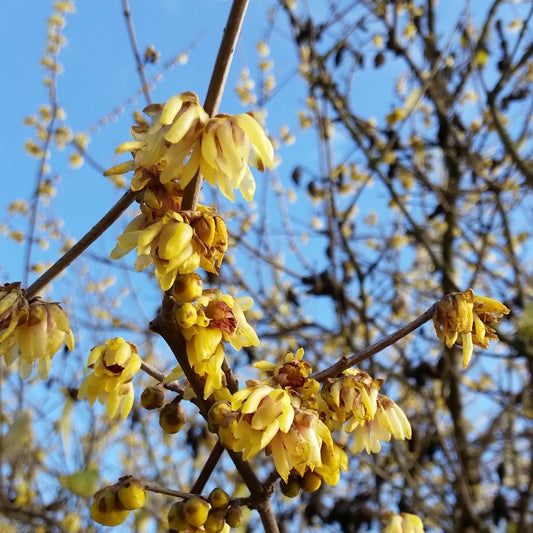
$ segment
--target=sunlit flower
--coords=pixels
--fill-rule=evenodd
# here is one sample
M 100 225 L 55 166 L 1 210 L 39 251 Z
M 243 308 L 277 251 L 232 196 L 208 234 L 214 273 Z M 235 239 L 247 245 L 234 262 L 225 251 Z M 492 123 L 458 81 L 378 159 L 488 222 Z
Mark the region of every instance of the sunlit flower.
M 26 322 L 29 312 L 29 305 L 23 290 L 20 287 L 20 283 L 10 283 L 0 287 L 0 355 L 8 356 L 8 360 L 12 359 L 11 353 L 17 342 L 18 337 L 15 331 L 16 327 L 21 323 Z
M 326 423 L 330 429 L 338 429 L 346 423 L 345 430 L 349 432 L 355 427 L 363 422 L 372 420 L 376 414 L 378 393 L 384 380 L 372 378 L 369 374 L 358 369 L 347 369 L 340 377 L 327 379 L 323 384 L 320 394 L 319 406 Z
M 143 270 L 153 263 L 155 267 L 155 273 L 162 290 L 168 290 L 174 282 L 178 274 L 186 274 L 194 272 L 200 264 L 200 256 L 195 249 L 192 242 L 195 232 L 178 212 L 170 212 L 162 218 L 151 222 L 144 214 L 139 215 L 130 222 L 117 240 L 117 245 L 109 256 L 113 259 L 119 259 L 136 247 L 138 256 L 135 262 L 135 269 L 139 271 Z
M 210 119 L 206 125 L 201 141 L 201 154 L 195 152 L 191 158 L 196 162 L 196 158 L 203 176 L 212 186 L 218 185 L 223 195 L 234 202 L 234 189 L 239 189 L 246 200 L 251 201 L 255 191 L 255 182 L 249 167 L 250 164 L 262 171 L 267 167 L 272 166 L 274 159 L 274 153 L 272 145 L 261 127 L 251 114 L 240 114 L 235 116 L 225 115 L 218 115 Z M 181 186 L 186 185 L 182 179 Z
M 385 395 L 379 394 L 377 400 L 377 409 L 374 417 L 363 421 L 358 424 L 353 423 L 349 426 L 345 426 L 346 431 L 350 431 L 353 436 L 353 440 L 352 453 L 358 453 L 365 449 L 367 453 L 378 453 L 381 449 L 381 442 L 389 442 L 393 436 L 397 440 L 411 439 L 411 426 L 405 414 L 397 404 Z
M 314 407 L 315 400 L 320 386 L 317 381 L 309 377 L 313 368 L 308 362 L 303 360 L 304 352 L 303 348 L 299 348 L 295 353 L 289 352 L 285 355 L 282 363 L 278 364 L 265 361 L 254 362 L 254 366 L 268 373 L 270 377 L 268 382 L 274 386 L 279 386 L 288 390 L 293 394 L 297 394 L 304 403 L 301 404 L 302 407 Z
M 267 449 L 267 453 L 271 453 L 274 461 L 275 469 L 286 483 L 291 470 L 295 470 L 300 476 L 304 475 L 307 469 L 313 471 L 324 466 L 324 470 L 328 469 L 322 461 L 323 453 L 331 461 L 335 456 L 333 439 L 327 426 L 320 420 L 317 412 L 313 410 L 296 409 L 293 421 L 288 431 L 278 431 L 271 440 Z M 336 468 L 340 468 L 341 464 L 340 460 Z
M 19 373 L 22 378 L 26 378 L 31 375 L 35 362 L 37 362 L 37 372 L 40 379 L 46 379 L 48 375 L 52 358 L 64 343 L 72 351 L 75 344 L 68 317 L 59 304 L 54 302 L 45 302 L 37 297 L 28 302 L 18 283 L 5 285 L 0 288 L 0 355 L 4 355 L 5 363 L 10 366 L 15 360 L 19 359 Z
M 232 449 L 243 452 L 243 459 L 246 460 L 256 455 L 269 444 L 278 432 L 286 433 L 289 431 L 294 418 L 294 409 L 291 404 L 290 395 L 282 389 L 275 389 L 269 386 L 258 383 L 249 386 L 236 392 L 233 396 L 231 402 L 232 411 L 237 411 L 240 415 L 232 431 L 233 440 Z
M 208 117 L 200 103 L 196 94 L 192 92 L 186 92 L 171 97 L 165 104 L 152 104 L 145 108 L 144 112 L 151 120 L 151 124 L 141 121 L 130 129 L 134 140 L 123 143 L 117 148 L 116 153 L 131 152 L 135 158 L 131 161 L 120 164 L 106 171 L 106 175 L 120 174 L 132 170 L 136 170 L 131 185 L 132 190 L 140 190 L 155 180 L 164 183 L 183 180 L 188 182 L 194 175 L 199 165 L 188 165 L 188 160 L 194 147 L 198 142 Z
M 141 368 L 141 362 L 136 345 L 128 342 L 118 336 L 107 341 L 105 345 L 101 345 L 92 349 L 88 359 L 88 365 L 93 371 L 82 383 L 78 392 L 78 399 L 88 398 L 91 406 L 97 398 L 100 403 L 105 404 L 108 416 L 113 417 L 117 414 L 119 406 L 121 417 L 125 419 L 133 406 L 134 396 L 132 381 L 134 375 Z
M 503 315 L 507 314 L 511 311 L 503 304 L 491 298 L 476 296 L 471 288 L 463 292 L 447 295 L 439 301 L 433 317 L 433 321 L 438 338 L 450 348 L 456 343 L 463 346 L 463 367 L 467 368 L 473 352 L 473 343 L 487 349 L 489 345 L 489 340 L 498 340 L 495 330 L 487 324 L 498 322 Z
M 255 332 L 246 319 L 244 312 L 252 306 L 253 302 L 251 298 L 234 298 L 217 290 L 204 290 L 201 296 L 192 302 L 181 302 L 176 305 L 174 311 L 175 317 L 186 343 L 186 349 L 189 363 L 198 375 L 206 379 L 204 394 L 206 398 L 224 385 L 224 376 L 222 369 L 225 353 L 223 342 L 229 342 L 237 351 L 244 347 L 259 345 L 259 340 Z
M 413 514 L 404 512 L 397 514 L 388 511 L 383 517 L 383 521 L 385 526 L 381 533 L 424 533 L 424 527 L 421 519 L 417 516 Z

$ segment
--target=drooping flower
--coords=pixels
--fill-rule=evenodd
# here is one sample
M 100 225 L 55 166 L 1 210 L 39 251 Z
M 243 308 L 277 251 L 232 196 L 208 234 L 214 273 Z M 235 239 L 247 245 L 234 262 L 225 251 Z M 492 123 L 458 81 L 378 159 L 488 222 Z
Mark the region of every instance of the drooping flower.
M 141 213 L 131 221 L 117 240 L 117 244 L 109 256 L 113 259 L 121 258 L 136 247 L 138 256 L 134 266 L 138 272 L 154 263 L 156 276 L 163 290 L 169 290 L 178 274 L 191 274 L 200 266 L 210 273 L 216 273 L 221 264 L 228 245 L 228 233 L 223 219 L 217 215 L 215 210 L 199 205 L 196 212 L 180 212 L 181 199 L 173 189 L 176 187 L 150 186 L 142 191 L 140 201 Z
M 113 259 L 119 259 L 136 247 L 138 256 L 135 262 L 135 269 L 139 271 L 143 270 L 153 263 L 155 267 L 155 273 L 162 289 L 166 291 L 172 286 L 178 274 L 186 274 L 194 272 L 200 264 L 200 256 L 193 245 L 194 230 L 178 212 L 170 212 L 163 217 L 151 222 L 144 214 L 139 215 L 131 221 L 117 240 L 117 245 L 109 256 Z
M 88 359 L 88 365 L 93 371 L 82 383 L 78 392 L 78 399 L 88 398 L 91 406 L 97 398 L 100 403 L 105 404 L 108 416 L 113 417 L 117 414 L 119 405 L 121 417 L 125 419 L 133 406 L 134 394 L 132 381 L 133 377 L 139 370 L 141 366 L 141 362 L 136 345 L 126 341 L 120 337 L 107 340 L 106 345 L 101 345 L 92 349 Z
M 424 527 L 421 519 L 414 514 L 402 512 L 397 514 L 390 511 L 385 513 L 382 519 L 385 524 L 385 526 L 381 533 L 424 533 Z
M 75 344 L 68 317 L 59 304 L 55 302 L 44 302 L 38 297 L 28 301 L 18 282 L 0 287 L 0 355 L 3 355 L 8 366 L 18 359 L 20 376 L 25 379 L 31 375 L 35 362 L 37 362 L 37 372 L 40 379 L 46 379 L 48 375 L 52 358 L 64 343 L 72 351 Z
M 205 126 L 201 141 L 201 152 L 195 151 L 191 157 L 190 164 L 198 164 L 205 180 L 213 186 L 218 186 L 224 196 L 234 202 L 234 190 L 239 189 L 246 200 L 252 201 L 255 190 L 255 182 L 249 167 L 250 164 L 262 171 L 267 167 L 272 166 L 274 161 L 274 153 L 272 145 L 262 128 L 251 114 L 241 114 L 233 116 L 220 114 L 210 119 Z M 183 188 L 187 184 L 184 178 L 180 183 Z
M 319 399 L 319 408 L 329 429 L 339 429 L 346 423 L 345 431 L 350 432 L 352 428 L 366 421 L 372 420 L 376 414 L 378 393 L 383 383 L 383 379 L 376 379 L 359 369 L 346 369 L 340 377 L 327 379 L 323 384 Z
M 377 409 L 373 418 L 364 420 L 358 423 L 353 419 L 345 426 L 345 430 L 349 432 L 353 435 L 352 453 L 359 453 L 364 449 L 369 453 L 378 453 L 381 449 L 381 442 L 389 442 L 393 436 L 397 440 L 410 439 L 412 434 L 410 424 L 405 414 L 399 406 L 392 400 L 386 396 L 380 393 L 377 399 Z
M 198 375 L 205 377 L 204 394 L 205 398 L 209 397 L 213 392 L 222 388 L 224 384 L 224 375 L 222 369 L 225 353 L 223 342 L 229 342 L 237 351 L 244 347 L 259 345 L 259 340 L 255 332 L 246 319 L 244 312 L 252 306 L 253 302 L 251 298 L 234 298 L 217 290 L 204 290 L 201 296 L 192 302 L 177 303 L 174 310 L 175 317 L 186 343 L 186 351 L 190 365 Z
M 137 125 L 131 127 L 131 133 L 134 140 L 123 143 L 117 148 L 116 153 L 131 152 L 134 157 L 132 161 L 120 164 L 106 171 L 106 175 L 122 174 L 131 170 L 135 171 L 131 186 L 132 190 L 140 190 L 155 181 L 165 184 L 174 181 L 190 181 L 196 172 L 198 165 L 189 165 L 189 160 L 194 147 L 198 144 L 208 117 L 200 103 L 197 95 L 192 92 L 186 92 L 171 97 L 165 104 L 152 104 L 145 108 L 144 112 L 151 120 L 150 124 L 144 120 L 139 120 Z
M 269 377 L 269 384 L 282 387 L 290 391 L 292 395 L 297 395 L 301 401 L 300 407 L 315 407 L 316 396 L 320 386 L 318 382 L 310 377 L 312 367 L 308 362 L 303 360 L 304 352 L 303 348 L 299 348 L 295 353 L 289 352 L 283 357 L 283 362 L 279 364 L 266 361 L 261 361 L 254 363 L 255 367 L 268 373 Z
M 499 322 L 502 316 L 507 314 L 511 311 L 503 304 L 491 298 L 476 296 L 471 288 L 463 292 L 447 295 L 438 302 L 433 321 L 438 338 L 450 348 L 456 343 L 463 346 L 463 368 L 467 368 L 473 352 L 473 343 L 487 349 L 489 345 L 489 340 L 498 340 L 495 330 L 487 324 Z

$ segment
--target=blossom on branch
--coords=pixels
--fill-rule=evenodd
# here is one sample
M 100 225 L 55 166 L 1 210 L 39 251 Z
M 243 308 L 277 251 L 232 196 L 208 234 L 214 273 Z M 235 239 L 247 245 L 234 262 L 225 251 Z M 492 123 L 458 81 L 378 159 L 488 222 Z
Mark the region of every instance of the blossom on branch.
M 382 530 L 382 533 L 424 533 L 424 529 L 422 521 L 419 517 L 413 514 L 402 512 L 398 514 L 389 511 L 382 517 L 386 527 Z
M 474 344 L 486 349 L 489 345 L 490 340 L 499 340 L 495 330 L 487 324 L 498 323 L 502 316 L 507 314 L 511 311 L 503 304 L 493 299 L 486 297 L 475 296 L 474 291 L 470 288 L 463 292 L 447 295 L 438 302 L 433 318 L 433 322 L 438 337 L 450 349 L 455 343 L 463 346 L 463 368 L 467 368 L 471 358 Z
M 248 201 L 252 200 L 256 185 L 248 165 L 263 171 L 274 164 L 274 151 L 271 143 L 260 125 L 251 114 L 228 115 L 222 114 L 209 118 L 194 92 L 186 92 L 171 97 L 165 104 L 151 104 L 144 109 L 144 113 L 151 119 L 151 123 L 143 119 L 130 129 L 134 141 L 124 142 L 116 149 L 117 153 L 131 152 L 133 160 L 119 164 L 107 170 L 104 175 L 110 176 L 135 171 L 130 188 L 136 192 L 156 183 L 166 184 L 175 183 L 183 190 L 200 170 L 209 184 L 219 187 L 223 195 L 234 202 L 234 190 L 239 189 Z
M 75 343 L 68 317 L 59 304 L 55 302 L 44 302 L 38 297 L 28 301 L 19 283 L 12 283 L 0 287 L 0 355 L 4 356 L 5 361 L 8 366 L 18 359 L 20 376 L 25 379 L 31 375 L 35 362 L 37 362 L 37 372 L 40 379 L 46 379 L 48 375 L 52 358 L 64 343 L 72 352 Z
M 133 406 L 134 394 L 132 379 L 141 367 L 141 362 L 136 345 L 119 337 L 108 340 L 105 345 L 94 347 L 90 353 L 87 364 L 93 371 L 82 383 L 78 392 L 78 399 L 88 398 L 91 406 L 97 398 L 100 403 L 105 404 L 108 416 L 113 417 L 117 414 L 119 406 L 121 417 L 125 419 Z

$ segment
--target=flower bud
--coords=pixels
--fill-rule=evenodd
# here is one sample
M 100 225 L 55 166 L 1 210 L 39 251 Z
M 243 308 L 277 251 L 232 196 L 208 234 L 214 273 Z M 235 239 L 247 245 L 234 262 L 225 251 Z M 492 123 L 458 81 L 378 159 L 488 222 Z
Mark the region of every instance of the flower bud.
M 140 509 L 144 506 L 146 499 L 146 494 L 142 485 L 138 479 L 131 477 L 129 477 L 120 482 L 118 490 L 118 498 L 120 503 L 125 509 L 130 510 Z
M 283 495 L 289 498 L 293 498 L 297 497 L 300 493 L 300 479 L 293 476 L 289 476 L 287 482 L 280 480 L 280 489 Z
M 190 273 L 192 274 L 178 275 L 171 289 L 172 296 L 179 302 L 191 302 L 198 298 L 202 295 L 203 283 L 201 277 L 196 273 Z
M 170 434 L 174 434 L 180 431 L 180 429 L 185 425 L 186 417 L 183 408 L 179 402 L 174 401 L 167 404 L 161 409 L 159 416 L 159 423 L 164 432 Z
M 217 488 L 213 489 L 209 495 L 208 500 L 211 505 L 214 509 L 219 509 L 226 508 L 230 501 L 230 495 L 221 488 L 217 487 Z
M 94 497 L 90 510 L 91 518 L 100 524 L 107 526 L 115 526 L 124 522 L 129 515 L 129 511 L 123 508 L 118 499 L 116 487 L 105 487 L 97 492 Z
M 320 488 L 322 481 L 322 477 L 317 473 L 310 471 L 306 471 L 301 481 L 301 487 L 303 491 L 310 492 L 314 492 Z
M 162 407 L 164 403 L 164 390 L 162 384 L 156 384 L 158 385 L 148 387 L 142 392 L 141 399 L 141 403 L 142 407 L 148 410 L 158 409 Z
M 184 509 L 185 511 L 185 502 L 176 502 L 170 507 L 167 518 L 168 520 L 169 528 L 176 531 L 183 531 L 189 528 L 189 525 L 185 518 Z
M 204 528 L 206 532 L 211 533 L 218 533 L 222 531 L 225 525 L 225 516 L 226 512 L 225 509 L 216 509 L 218 510 L 211 509 L 206 520 L 204 524 Z
M 184 515 L 186 520 L 189 525 L 195 527 L 199 527 L 203 525 L 206 521 L 209 513 L 210 508 L 210 504 L 202 498 L 198 497 L 194 497 L 185 502 Z
M 197 320 L 197 312 L 196 308 L 193 303 L 189 302 L 184 303 L 176 306 L 174 310 L 174 315 L 177 323 L 181 328 L 185 329 L 189 328 L 195 324 Z
M 240 505 L 233 503 L 229 508 L 226 513 L 226 520 L 227 524 L 231 527 L 239 527 L 242 523 L 244 516 L 242 509 Z

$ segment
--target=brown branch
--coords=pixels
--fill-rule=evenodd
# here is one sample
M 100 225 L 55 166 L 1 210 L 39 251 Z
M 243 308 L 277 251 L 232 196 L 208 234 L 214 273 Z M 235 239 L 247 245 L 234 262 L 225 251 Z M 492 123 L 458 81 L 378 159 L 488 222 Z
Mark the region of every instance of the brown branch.
M 145 74 L 144 64 L 141 58 L 133 25 L 130 8 L 128 0 L 122 0 L 123 10 L 125 18 L 130 42 L 134 56 L 138 72 L 141 80 L 142 92 L 144 94 L 148 104 L 152 103 L 149 91 L 150 87 Z
M 228 18 L 207 92 L 204 108 L 210 117 L 217 113 L 222 96 L 237 42 L 239 37 L 249 0 L 234 0 Z M 202 175 L 198 173 L 185 188 L 182 203 L 182 208 L 195 211 L 202 184 Z
M 339 375 L 345 370 L 371 357 L 377 353 L 390 346 L 409 334 L 432 318 L 437 304 L 435 303 L 421 315 L 413 321 L 356 354 L 349 357 L 342 357 L 337 363 L 322 371 L 313 374 L 309 377 L 321 382 L 331 377 L 335 377 Z
M 129 189 L 114 206 L 70 249 L 30 286 L 26 290 L 26 296 L 29 298 L 34 297 L 43 287 L 57 276 L 66 268 L 114 223 L 118 218 L 132 203 L 137 193 Z

